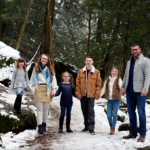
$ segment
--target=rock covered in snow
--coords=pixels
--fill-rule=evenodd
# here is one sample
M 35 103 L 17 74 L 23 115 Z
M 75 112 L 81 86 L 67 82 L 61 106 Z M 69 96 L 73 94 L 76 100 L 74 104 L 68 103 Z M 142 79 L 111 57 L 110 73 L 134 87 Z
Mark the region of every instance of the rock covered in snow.
M 0 41 L 0 81 L 3 81 L 7 79 L 10 80 L 12 75 L 12 73 L 15 67 L 16 60 L 19 58 L 20 58 L 20 54 L 19 51 L 16 50 Z

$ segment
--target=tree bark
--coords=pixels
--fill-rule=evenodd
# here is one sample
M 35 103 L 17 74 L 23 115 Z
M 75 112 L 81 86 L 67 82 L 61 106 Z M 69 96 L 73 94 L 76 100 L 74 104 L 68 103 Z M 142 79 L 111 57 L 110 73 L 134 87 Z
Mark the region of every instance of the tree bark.
M 105 57 L 102 63 L 101 68 L 103 68 L 101 72 L 101 74 L 103 81 L 106 79 L 106 75 L 108 70 L 112 55 L 113 54 L 109 54 L 111 53 L 106 51 L 105 56 Z M 114 29 L 112 36 L 112 41 L 110 45 L 108 46 L 107 50 L 110 51 L 111 49 L 115 44 L 115 43 L 117 40 L 118 39 L 117 34 L 119 29 L 120 23 L 120 17 L 118 12 L 117 16 L 116 20 L 117 19 L 115 28 Z
M 52 57 L 52 65 L 55 72 L 55 61 L 54 61 L 55 60 L 55 56 L 54 55 L 55 53 L 54 52 L 53 34 L 52 34 L 52 16 L 51 15 L 53 15 L 54 13 L 50 14 L 50 6 L 51 6 L 51 8 L 53 10 L 52 12 L 54 12 L 54 5 L 52 5 L 53 3 L 51 3 L 52 0 L 49 0 L 49 4 L 48 4 L 49 7 L 48 7 L 48 15 L 49 15 L 49 27 L 50 27 L 51 58 Z M 51 4 L 51 5 L 50 4 Z M 52 5 L 52 6 L 51 5 Z
M 125 73 L 127 60 L 127 53 L 128 47 L 127 43 L 128 41 L 129 35 L 128 31 L 130 27 L 129 28 L 130 22 L 129 23 L 130 17 L 130 13 L 129 13 L 131 9 L 130 8 L 130 4 L 128 7 L 128 15 L 127 13 L 128 17 L 127 24 L 125 24 L 126 32 L 124 40 L 124 44 L 123 47 L 124 45 L 123 54 L 123 69 L 122 74 L 123 72 L 122 77 L 123 77 Z
M 24 30 L 26 26 L 27 21 L 29 16 L 30 10 L 33 0 L 30 0 L 29 3 L 25 17 L 22 25 L 20 29 L 19 34 L 17 38 L 15 49 L 18 50 L 18 48 L 19 48 L 22 36 L 23 36 Z
M 0 42 L 2 39 L 2 15 L 1 17 L 2 13 L 3 1 L 4 0 L 0 0 Z
M 87 55 L 89 55 L 90 42 L 91 28 L 91 18 L 92 10 L 91 5 L 89 9 L 89 14 L 88 27 L 88 32 L 89 30 L 88 34 L 87 47 Z M 92 0 L 89 1 L 92 2 Z
M 43 28 L 42 39 L 41 53 L 40 51 L 41 54 L 46 54 L 50 55 L 50 19 L 49 19 L 51 15 L 51 23 L 53 26 L 53 20 L 54 10 L 55 0 L 47 0 L 46 7 L 45 16 Z
M 103 80 L 104 82 L 106 78 L 106 75 L 109 65 L 111 59 L 111 55 L 108 53 L 107 53 L 102 63 L 101 68 L 103 68 L 101 71 L 101 77 Z

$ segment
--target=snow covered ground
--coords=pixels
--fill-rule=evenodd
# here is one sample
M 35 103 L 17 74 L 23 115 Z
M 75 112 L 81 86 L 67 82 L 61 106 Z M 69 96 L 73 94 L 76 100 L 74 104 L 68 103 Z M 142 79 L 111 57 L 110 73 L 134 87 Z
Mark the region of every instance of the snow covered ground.
M 18 150 L 20 146 L 25 145 L 26 145 L 26 140 L 34 140 L 37 135 L 37 131 L 35 130 L 25 130 L 25 131 L 18 134 L 17 135 L 11 132 L 5 133 L 7 134 L 0 133 L 1 140 L 0 141 L 0 150 L 5 150 L 3 149 L 10 150 L 14 150 L 14 149 Z M 16 95 L 11 95 L 5 92 L 1 93 L 0 91 L 0 100 L 3 101 L 8 104 L 13 105 L 16 97 Z M 14 113 L 12 111 L 6 112 L 4 108 L 5 108 L 5 105 L 1 104 L 0 105 L 0 114 L 5 116 L 9 115 L 10 118 L 14 118 L 14 119 L 18 120 L 20 119 L 16 116 L 12 114 Z M 21 107 L 25 109 L 28 109 L 26 103 L 27 101 L 25 100 L 27 97 L 25 96 L 24 95 L 22 99 L 22 103 Z M 36 107 L 33 105 L 29 106 L 30 110 L 31 108 L 36 115 Z M 0 84 L 1 86 L 5 86 L 1 84 Z M 29 98 L 27 99 L 29 99 L 30 102 L 31 100 Z M 2 144 L 2 148 L 1 146 Z
M 105 99 L 101 99 L 97 101 L 95 101 L 96 105 L 95 106 L 95 119 L 96 123 L 95 128 L 95 133 L 97 134 L 93 135 L 89 134 L 89 132 L 81 132 L 81 128 L 82 130 L 84 126 L 83 123 L 83 118 L 80 105 L 80 101 L 75 98 L 74 99 L 74 103 L 72 109 L 72 113 L 71 128 L 75 131 L 72 133 L 66 133 L 65 130 L 65 125 L 64 128 L 64 132 L 59 140 L 56 141 L 51 145 L 48 147 L 57 150 L 102 150 L 124 150 L 128 149 L 131 150 L 142 147 L 149 146 L 150 144 L 150 105 L 146 104 L 147 124 L 147 135 L 146 139 L 144 143 L 137 143 L 138 136 L 136 139 L 132 139 L 126 140 L 122 139 L 123 136 L 128 134 L 128 131 L 124 131 L 120 132 L 117 130 L 119 126 L 123 123 L 119 121 L 117 121 L 116 130 L 114 135 L 109 135 L 109 127 L 107 119 L 107 117 L 104 111 L 104 107 L 100 106 L 98 106 L 100 101 L 101 102 L 105 103 L 106 101 Z M 1 134 L 1 136 L 2 142 L 0 142 L 5 148 L 7 150 L 11 150 L 15 149 L 17 150 L 21 149 L 19 147 L 23 145 L 27 145 L 25 140 L 34 140 L 37 135 L 38 135 L 36 130 L 27 130 L 25 131 L 20 133 L 16 135 L 11 132 L 5 134 Z M 6 101 L 10 103 L 14 103 L 14 99 L 16 99 L 11 95 L 3 94 L 1 98 Z M 55 105 L 59 106 L 59 103 L 60 97 L 55 97 L 52 102 L 51 105 Z M 125 120 L 124 123 L 128 123 L 129 121 L 128 115 L 127 115 L 121 111 L 119 111 L 119 115 L 121 116 L 125 116 Z M 31 149 L 28 147 L 21 148 L 25 150 Z M 58 127 L 58 123 L 57 125 L 54 125 L 54 128 Z M 48 118 L 50 123 L 50 121 L 51 117 L 49 116 Z M 2 148 L 0 148 L 0 150 L 2 150 Z M 1 104 L 0 107 L 2 107 Z M 24 107 L 24 105 L 21 106 Z
M 104 108 L 106 108 L 106 101 L 104 98 L 94 102 L 96 103 L 95 108 L 95 119 L 96 123 L 95 128 L 96 135 L 90 135 L 89 132 L 81 132 L 84 126 L 83 123 L 83 116 L 81 110 L 80 101 L 74 98 L 74 103 L 72 109 L 72 113 L 71 128 L 75 131 L 72 133 L 68 133 L 64 132 L 59 140 L 55 140 L 52 145 L 49 146 L 49 149 L 60 150 L 116 150 L 127 150 L 125 149 L 131 150 L 136 149 L 141 147 L 150 146 L 150 105 L 146 104 L 147 124 L 147 134 L 146 139 L 144 143 L 137 143 L 138 136 L 136 139 L 125 140 L 121 138 L 125 135 L 128 135 L 128 131 L 118 132 L 118 127 L 123 123 L 117 120 L 116 130 L 114 135 L 109 135 L 110 128 L 108 124 L 106 113 L 104 112 Z M 25 147 L 20 149 L 26 150 L 30 149 L 27 145 L 26 140 L 34 140 L 38 135 L 36 130 L 26 130 L 16 135 L 11 132 L 4 134 L 0 133 L 0 150 L 19 150 L 21 145 Z M 1 54 L 0 61 L 5 56 L 7 61 L 11 56 L 13 59 L 17 59 L 20 57 L 19 52 L 15 50 L 1 42 L 0 43 L 0 56 Z M 0 68 L 0 81 L 11 77 L 12 72 L 16 64 L 11 65 L 6 67 Z M 4 101 L 9 104 L 13 105 L 15 100 L 16 95 L 10 95 L 4 92 L 0 94 L 0 100 Z M 129 123 L 129 118 L 126 114 L 119 110 L 118 114 L 121 116 L 125 116 L 125 120 L 124 123 Z M 59 106 L 60 97 L 55 97 L 51 105 Z M 0 115 L 8 115 L 8 113 L 3 110 L 4 106 L 3 104 L 0 104 Z M 27 108 L 25 97 L 23 97 L 23 101 L 22 108 Z M 36 107 L 32 105 L 30 108 L 36 113 Z M 58 123 L 53 125 L 54 128 L 58 127 Z M 49 123 L 51 119 L 51 117 L 49 114 L 48 121 Z M 10 117 L 17 119 L 13 114 Z M 98 105 L 104 105 L 104 107 Z M 65 125 L 64 130 L 65 132 Z M 125 98 L 124 101 L 125 103 Z M 44 148 L 44 143 L 43 146 Z
M 80 106 L 80 101 L 74 98 L 74 103 L 72 109 L 72 113 L 71 128 L 75 131 L 72 133 L 65 133 L 59 141 L 59 145 L 58 143 L 54 143 L 51 147 L 55 150 L 102 150 L 124 150 L 128 149 L 131 150 L 142 147 L 149 146 L 150 146 L 150 105 L 146 104 L 147 124 L 147 134 L 146 139 L 144 143 L 138 143 L 137 141 L 138 137 L 135 139 L 130 139 L 128 140 L 122 139 L 123 136 L 128 135 L 128 131 L 124 131 L 120 132 L 117 130 L 120 124 L 121 126 L 122 122 L 118 121 L 117 120 L 116 130 L 114 135 L 109 135 L 110 128 L 108 124 L 107 117 L 104 111 L 104 108 L 96 104 L 95 107 L 95 122 L 96 120 L 95 129 L 95 133 L 97 134 L 93 135 L 89 134 L 89 132 L 81 132 L 81 128 L 82 130 L 84 126 L 83 123 L 83 118 Z M 128 115 L 120 111 L 119 110 L 119 115 L 122 116 L 122 115 L 126 116 L 125 123 L 128 123 L 129 121 Z M 54 103 L 58 103 L 59 105 L 59 98 L 55 98 L 56 99 L 52 102 Z M 97 100 L 96 103 L 100 102 L 101 100 Z M 103 99 L 102 99 L 103 102 L 105 100 Z

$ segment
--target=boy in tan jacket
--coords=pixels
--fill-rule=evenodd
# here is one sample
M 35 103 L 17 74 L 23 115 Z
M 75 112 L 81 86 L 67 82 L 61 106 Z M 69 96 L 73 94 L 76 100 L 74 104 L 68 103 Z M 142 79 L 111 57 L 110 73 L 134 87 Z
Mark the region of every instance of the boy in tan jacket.
M 98 100 L 99 100 L 101 89 L 102 89 L 101 84 L 100 72 L 92 65 L 94 62 L 92 58 L 93 57 L 87 56 L 85 62 L 86 66 L 84 68 L 80 69 L 76 80 L 76 95 L 78 99 L 79 99 L 81 103 L 81 107 L 84 119 L 85 128 L 81 131 L 87 131 L 88 129 L 91 134 L 95 134 L 94 130 L 95 124 L 95 118 L 94 105 L 95 99 Z

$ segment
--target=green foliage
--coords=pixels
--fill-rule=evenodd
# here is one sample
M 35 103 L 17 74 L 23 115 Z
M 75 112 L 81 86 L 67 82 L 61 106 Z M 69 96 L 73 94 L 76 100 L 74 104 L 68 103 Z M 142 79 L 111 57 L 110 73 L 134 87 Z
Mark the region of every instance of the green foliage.
M 118 121 L 124 122 L 125 118 L 125 116 L 119 116 L 118 114 Z
M 105 107 L 104 111 L 107 115 L 107 109 Z
M 0 144 L 0 148 L 3 148 L 4 150 L 5 147 Z
M 116 1 L 110 0 L 106 1 L 102 0 L 87 1 L 71 0 L 65 0 L 61 1 L 55 1 L 55 7 L 53 23 L 53 37 L 55 54 L 55 58 L 59 59 L 62 62 L 71 64 L 81 68 L 85 65 L 84 60 L 86 55 L 87 47 L 88 27 L 89 11 L 89 7 L 92 7 L 91 26 L 90 51 L 89 54 L 93 57 L 94 61 L 94 66 L 103 73 L 104 71 L 103 80 L 108 76 L 112 66 L 116 65 L 120 67 L 121 73 L 121 77 L 125 76 L 124 75 L 124 71 L 127 60 L 130 58 L 130 45 L 133 43 L 137 43 L 142 47 L 142 52 L 145 56 L 150 57 L 150 44 L 149 40 L 150 36 L 149 31 L 150 33 L 150 16 L 149 18 L 150 8 L 149 1 L 141 1 L 143 0 L 135 1 L 131 0 L 127 1 Z M 42 40 L 43 23 L 45 14 L 45 1 L 36 1 L 34 0 L 31 8 L 29 17 L 20 46 L 19 50 L 24 58 L 28 61 L 32 58 L 39 44 Z M 13 47 L 15 43 L 17 37 L 19 33 L 20 26 L 22 23 L 26 9 L 28 5 L 28 1 L 20 1 L 14 0 L 12 1 L 4 0 L 4 4 L 2 17 L 3 21 L 2 40 L 7 44 Z M 104 60 L 108 54 L 110 56 L 110 60 Z M 35 60 L 36 62 L 39 55 L 38 54 Z M 104 73 L 105 67 L 108 67 L 105 72 Z
M 35 129 L 37 125 L 36 118 L 35 114 L 34 114 L 30 112 L 26 115 L 17 115 L 17 116 L 19 119 L 19 121 L 15 119 L 11 118 L 8 117 L 10 116 L 4 116 L 0 115 L 0 123 L 1 121 L 0 128 L 0 132 L 6 133 L 10 131 L 13 131 L 14 133 L 18 133 L 23 131 L 27 129 Z
M 130 124 L 123 124 L 119 126 L 118 131 L 125 131 L 130 130 Z

